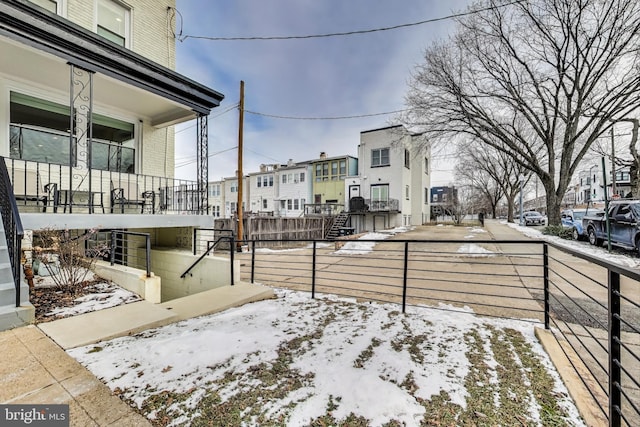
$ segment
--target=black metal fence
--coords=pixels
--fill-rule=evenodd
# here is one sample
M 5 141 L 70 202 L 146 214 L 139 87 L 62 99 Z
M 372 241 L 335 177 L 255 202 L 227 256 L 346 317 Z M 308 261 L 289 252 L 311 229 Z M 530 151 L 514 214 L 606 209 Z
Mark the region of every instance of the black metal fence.
M 111 230 L 110 247 L 110 261 L 111 265 L 118 264 L 146 270 L 146 276 L 151 277 L 150 267 L 151 263 L 151 241 L 149 233 L 143 233 L 118 230 Z
M 640 275 L 638 271 L 610 264 L 600 259 L 539 241 L 469 241 L 447 240 L 430 241 L 389 239 L 328 242 L 319 240 L 296 240 L 286 241 L 293 249 L 277 251 L 260 248 L 264 241 L 244 241 L 250 252 L 235 255 L 245 267 L 241 270 L 241 279 L 273 286 L 309 291 L 314 298 L 317 293 L 328 293 L 370 301 L 399 304 L 403 311 L 409 306 L 429 305 L 442 309 L 541 323 L 555 334 L 565 352 L 577 355 L 586 368 L 581 377 L 597 406 L 611 426 L 640 426 Z
M 1 207 L 0 211 L 2 218 L 7 247 L 15 289 L 15 306 L 19 308 L 21 299 L 20 290 L 20 281 L 22 276 L 21 267 L 21 249 L 24 232 L 13 191 L 6 166 L 3 162 L 0 162 L 0 193 Z
M 145 214 L 208 214 L 208 207 L 203 205 L 206 189 L 199 188 L 197 182 L 165 177 L 96 169 L 82 169 L 58 164 L 30 161 L 8 158 L 1 158 L 8 169 L 8 174 L 14 190 L 15 201 L 22 212 L 112 214 L 130 213 Z

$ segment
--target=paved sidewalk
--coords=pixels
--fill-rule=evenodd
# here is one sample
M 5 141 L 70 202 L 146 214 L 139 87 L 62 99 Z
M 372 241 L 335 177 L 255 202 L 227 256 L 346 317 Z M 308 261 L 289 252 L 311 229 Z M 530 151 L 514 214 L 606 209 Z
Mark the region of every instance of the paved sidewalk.
M 3 360 L 0 366 L 0 402 L 7 404 L 69 404 L 70 426 L 152 426 L 149 422 L 111 392 L 109 388 L 97 379 L 94 375 L 72 358 L 36 326 L 33 325 L 0 332 L 0 345 L 3 350 Z

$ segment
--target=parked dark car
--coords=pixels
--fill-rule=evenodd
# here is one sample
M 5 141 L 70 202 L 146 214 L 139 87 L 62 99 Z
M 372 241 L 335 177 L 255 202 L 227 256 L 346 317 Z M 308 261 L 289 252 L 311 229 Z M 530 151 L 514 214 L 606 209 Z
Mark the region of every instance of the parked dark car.
M 528 212 L 523 212 L 522 216 L 523 222 L 525 226 L 534 225 L 544 225 L 545 221 L 545 219 L 543 215 L 538 212 L 534 211 L 526 211 Z
M 626 200 L 624 201 L 615 201 L 610 203 L 608 213 L 610 225 L 610 232 L 611 244 L 619 247 L 636 251 L 640 254 L 640 200 Z M 605 216 L 590 215 L 583 217 L 583 226 L 586 230 L 589 242 L 593 245 L 601 245 L 608 237 Z
M 563 227 L 572 230 L 572 236 L 574 240 L 580 240 L 587 237 L 585 228 L 584 229 L 582 220 L 584 216 L 604 216 L 605 211 L 595 208 L 585 208 L 581 209 L 576 209 L 566 210 L 561 213 L 561 223 Z

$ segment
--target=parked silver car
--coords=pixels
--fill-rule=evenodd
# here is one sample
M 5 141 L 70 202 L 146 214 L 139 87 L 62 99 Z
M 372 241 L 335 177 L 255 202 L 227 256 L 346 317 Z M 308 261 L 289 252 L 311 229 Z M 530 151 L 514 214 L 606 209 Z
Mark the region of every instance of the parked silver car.
M 538 212 L 534 211 L 526 211 L 528 212 L 523 212 L 523 218 L 522 216 L 523 223 L 525 226 L 536 225 L 544 225 L 545 221 L 545 217 Z

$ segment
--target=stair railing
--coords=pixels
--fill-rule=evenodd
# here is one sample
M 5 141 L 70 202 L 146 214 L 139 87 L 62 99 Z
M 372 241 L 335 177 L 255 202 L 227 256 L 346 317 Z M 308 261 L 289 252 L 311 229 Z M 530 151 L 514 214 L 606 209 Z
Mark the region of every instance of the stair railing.
M 22 240 L 24 236 L 24 232 L 8 172 L 4 158 L 0 158 L 0 196 L 1 202 L 0 209 L 7 242 L 7 247 L 9 255 L 15 288 L 16 300 L 15 299 L 16 308 L 20 306 L 21 297 L 20 293 L 21 275 L 21 258 Z

